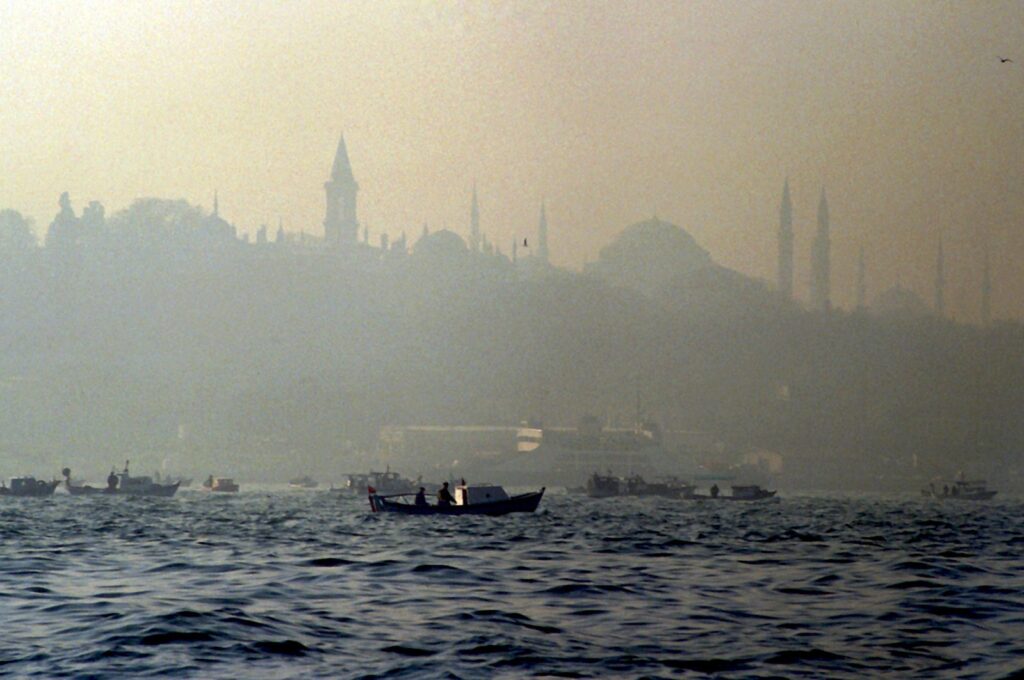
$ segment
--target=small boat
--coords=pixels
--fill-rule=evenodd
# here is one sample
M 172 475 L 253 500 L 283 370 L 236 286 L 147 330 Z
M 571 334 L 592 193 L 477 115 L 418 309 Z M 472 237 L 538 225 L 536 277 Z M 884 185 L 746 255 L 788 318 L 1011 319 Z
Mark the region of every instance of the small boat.
M 86 485 L 76 485 L 71 482 L 71 470 L 66 467 L 62 470 L 65 480 L 65 486 L 70 495 L 89 495 L 101 493 L 105 494 L 150 497 L 170 497 L 174 495 L 179 487 L 180 482 L 165 484 L 154 482 L 150 476 L 131 476 L 129 472 L 129 462 L 127 460 L 123 470 L 120 474 L 112 470 L 107 478 L 107 487 L 102 489 Z
M 455 488 L 455 503 L 450 505 L 428 504 L 418 505 L 408 500 L 413 494 L 404 493 L 386 496 L 380 495 L 374 487 L 368 487 L 368 497 L 372 512 L 389 512 L 413 515 L 479 515 L 498 516 L 516 512 L 535 512 L 546 489 L 542 487 L 539 491 L 511 496 L 500 486 L 470 486 L 460 485 Z
M 239 489 L 239 485 L 231 478 L 216 478 L 211 475 L 202 484 L 204 489 L 213 492 L 238 493 Z
M 65 466 L 62 471 L 64 478 L 65 488 L 70 495 L 88 495 L 104 493 L 116 493 L 116 489 L 118 480 L 117 476 L 112 470 L 108 480 L 108 484 L 107 488 L 99 488 L 88 485 L 74 484 L 71 479 L 71 469 Z
M 709 494 L 702 494 L 691 492 L 681 497 L 690 500 L 712 500 L 735 501 L 750 501 L 763 500 L 775 497 L 777 490 L 764 490 L 758 485 L 737 485 L 731 486 L 731 495 L 722 495 L 718 493 L 717 485 L 713 485 Z
M 176 482 L 179 484 L 179 488 L 186 488 L 190 486 L 193 480 L 192 478 L 186 478 L 179 476 L 174 476 L 168 475 L 162 476 L 158 470 L 153 477 L 154 481 L 159 484 L 171 484 Z
M 318 482 L 307 475 L 301 477 L 293 479 L 289 481 L 289 486 L 293 488 L 297 488 L 310 489 L 318 487 Z
M 53 495 L 54 491 L 59 484 L 59 480 L 48 481 L 42 480 L 38 480 L 30 475 L 25 477 L 14 477 L 10 479 L 10 486 L 0 483 L 0 496 L 25 497 L 43 497 Z
M 934 483 L 930 484 L 929 488 L 921 490 L 924 497 L 942 500 L 961 500 L 976 501 L 989 500 L 997 494 L 996 490 L 988 489 L 985 480 L 966 480 L 962 474 L 951 485 L 944 485 L 941 492 L 936 488 Z
M 160 484 L 155 482 L 148 476 L 142 476 L 134 477 L 129 474 L 128 461 L 126 461 L 123 471 L 118 476 L 117 493 L 132 496 L 161 497 L 168 497 L 173 496 L 181 483 Z M 110 482 L 108 477 L 108 487 Z
M 601 498 L 623 496 L 657 496 L 671 498 L 685 497 L 693 492 L 693 486 L 674 478 L 670 478 L 663 482 L 648 482 L 639 475 L 622 478 L 609 474 L 604 476 L 594 472 L 587 481 L 585 491 L 590 497 Z
M 414 494 L 422 484 L 420 479 L 412 480 L 403 477 L 398 473 L 391 471 L 388 465 L 385 472 L 373 471 L 367 474 L 350 474 L 343 489 L 353 493 L 360 493 L 368 487 L 374 487 L 381 495 Z

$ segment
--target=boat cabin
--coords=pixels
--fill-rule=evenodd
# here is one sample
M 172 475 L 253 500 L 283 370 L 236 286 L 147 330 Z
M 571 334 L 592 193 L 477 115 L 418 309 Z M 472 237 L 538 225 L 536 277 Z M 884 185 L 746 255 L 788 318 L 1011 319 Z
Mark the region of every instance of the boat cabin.
M 454 496 L 456 505 L 471 505 L 509 500 L 509 496 L 503 487 L 494 485 L 481 485 L 475 486 L 459 485 L 455 487 L 455 492 Z
M 229 492 L 237 492 L 239 489 L 238 483 L 237 485 L 232 478 L 214 478 L 210 487 L 212 491 Z
M 10 478 L 10 489 L 12 493 L 23 493 L 35 490 L 40 486 L 45 486 L 46 482 L 42 480 L 37 480 L 33 477 L 29 476 L 30 477 L 14 477 Z

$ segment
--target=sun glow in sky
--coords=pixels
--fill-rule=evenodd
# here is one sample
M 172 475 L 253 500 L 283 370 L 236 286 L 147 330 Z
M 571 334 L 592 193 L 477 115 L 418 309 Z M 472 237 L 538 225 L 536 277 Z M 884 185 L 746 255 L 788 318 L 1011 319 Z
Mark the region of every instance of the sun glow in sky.
M 95 198 L 113 213 L 141 195 L 184 199 L 210 207 L 218 190 L 222 214 L 245 232 L 282 219 L 287 230 L 322 233 L 324 183 L 340 131 L 344 131 L 360 192 L 359 217 L 372 234 L 417 234 L 423 224 L 467 232 L 471 186 L 478 183 L 483 230 L 507 251 L 514 237 L 535 233 L 540 201 L 547 200 L 553 262 L 574 268 L 593 258 L 624 226 L 656 214 L 685 228 L 722 264 L 774 281 L 778 203 L 786 176 L 794 198 L 798 295 L 805 298 L 817 200 L 822 184 L 828 191 L 833 229 L 833 292 L 841 306 L 853 302 L 857 251 L 865 247 L 870 297 L 899 280 L 930 300 L 937 243 L 945 243 L 948 308 L 959 318 L 977 318 L 982 242 L 992 243 L 993 316 L 1024 318 L 1024 5 L 1019 3 L 613 2 L 432 3 L 426 2 L 4 2 L 0 4 L 0 205 L 21 210 L 43 234 L 65 189 L 78 209 Z

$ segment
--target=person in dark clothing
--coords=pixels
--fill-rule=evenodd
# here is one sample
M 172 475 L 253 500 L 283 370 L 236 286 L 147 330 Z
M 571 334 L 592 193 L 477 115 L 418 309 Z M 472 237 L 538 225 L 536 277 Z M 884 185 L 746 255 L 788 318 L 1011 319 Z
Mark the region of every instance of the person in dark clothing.
M 712 498 L 717 498 L 719 494 L 719 487 L 715 484 L 714 483 L 710 489 L 710 494 Z
M 444 482 L 441 488 L 438 492 L 438 506 L 445 507 L 452 505 L 455 502 L 449 490 L 449 482 Z
M 420 506 L 424 506 L 428 505 L 425 495 L 425 488 L 420 486 L 415 498 L 415 505 Z

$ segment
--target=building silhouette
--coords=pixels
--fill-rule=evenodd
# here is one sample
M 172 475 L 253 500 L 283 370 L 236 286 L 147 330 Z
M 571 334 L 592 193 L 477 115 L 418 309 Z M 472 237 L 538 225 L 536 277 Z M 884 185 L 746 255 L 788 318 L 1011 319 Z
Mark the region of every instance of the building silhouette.
M 474 181 L 472 192 L 470 223 L 470 230 L 469 247 L 472 252 L 480 252 L 482 243 L 481 240 L 479 207 L 476 184 Z
M 339 141 L 329 181 L 324 184 L 326 199 L 326 208 L 324 222 L 324 234 L 327 245 L 332 248 L 351 249 L 356 245 L 359 227 L 357 216 L 357 202 L 358 185 L 354 178 L 351 168 L 343 133 Z
M 810 296 L 811 308 L 817 311 L 829 311 L 831 307 L 831 292 L 830 231 L 828 206 L 824 187 L 822 189 L 818 208 L 817 223 L 817 231 L 812 248 L 812 266 L 810 286 Z
M 546 215 L 546 210 L 545 203 L 542 199 L 538 229 L 538 242 L 537 257 L 545 264 L 549 262 L 548 235 L 548 225 Z
M 862 245 L 859 249 L 857 273 L 856 296 L 856 309 L 864 309 L 866 306 L 866 269 L 864 253 L 864 249 Z
M 984 245 L 983 256 L 983 266 L 981 292 L 981 324 L 987 327 L 991 322 L 991 295 L 992 287 L 991 283 L 990 262 L 989 249 L 987 240 Z
M 792 225 L 792 208 L 787 177 L 784 186 L 780 209 L 780 217 L 778 235 L 777 288 L 781 297 L 786 300 L 792 299 L 793 275 L 794 239 Z

